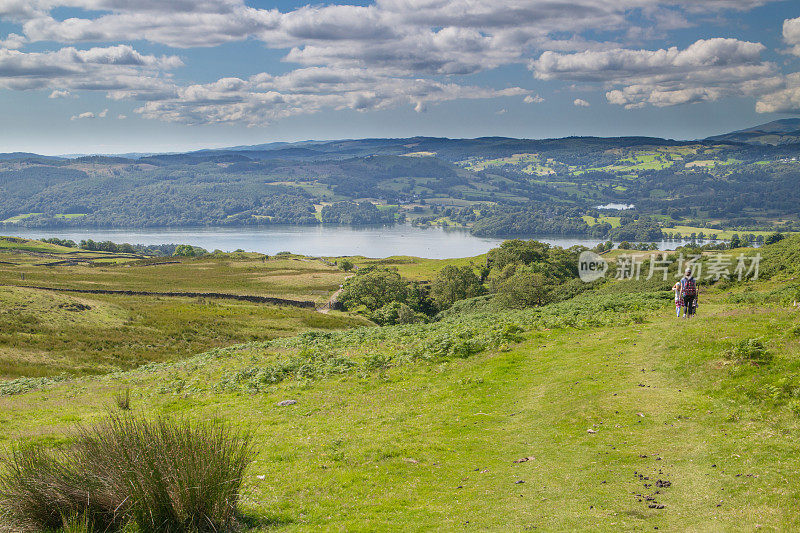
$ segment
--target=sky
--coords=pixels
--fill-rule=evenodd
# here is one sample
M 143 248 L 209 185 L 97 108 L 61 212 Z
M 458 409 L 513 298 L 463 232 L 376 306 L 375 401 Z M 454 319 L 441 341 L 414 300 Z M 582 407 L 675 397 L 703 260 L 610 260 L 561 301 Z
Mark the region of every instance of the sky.
M 387 0 L 329 3 L 241 0 L 0 0 L 0 152 L 27 151 L 45 154 L 159 152 L 310 139 L 430 136 L 465 138 L 488 136 L 539 138 L 584 135 L 608 136 L 643 135 L 692 140 L 800 114 L 800 2 L 793 0 Z

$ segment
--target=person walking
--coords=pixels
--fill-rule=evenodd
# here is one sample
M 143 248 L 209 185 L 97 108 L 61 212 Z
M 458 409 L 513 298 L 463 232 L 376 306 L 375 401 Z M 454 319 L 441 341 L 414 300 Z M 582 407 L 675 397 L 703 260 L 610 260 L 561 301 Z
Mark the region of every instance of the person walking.
M 675 294 L 674 293 L 674 298 L 676 310 L 676 317 L 680 318 L 681 314 L 681 310 L 683 302 L 681 291 L 681 282 L 678 280 L 672 288 L 672 290 Z
M 684 318 L 688 318 L 694 316 L 696 308 L 698 291 L 696 279 L 693 277 L 691 269 L 687 269 L 684 276 L 680 281 L 684 312 Z

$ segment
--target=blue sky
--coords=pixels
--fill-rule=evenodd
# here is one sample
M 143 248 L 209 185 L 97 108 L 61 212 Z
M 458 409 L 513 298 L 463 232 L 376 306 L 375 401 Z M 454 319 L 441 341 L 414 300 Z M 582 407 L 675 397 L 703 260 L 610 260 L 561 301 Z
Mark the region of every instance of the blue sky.
M 536 138 L 575 135 L 647 135 L 686 139 L 699 138 L 798 114 L 800 107 L 800 2 L 775 0 L 383 0 L 321 4 L 291 1 L 191 0 L 0 0 L 0 152 L 31 151 L 45 154 L 168 151 L 290 140 L 428 135 L 453 137 L 504 136 Z

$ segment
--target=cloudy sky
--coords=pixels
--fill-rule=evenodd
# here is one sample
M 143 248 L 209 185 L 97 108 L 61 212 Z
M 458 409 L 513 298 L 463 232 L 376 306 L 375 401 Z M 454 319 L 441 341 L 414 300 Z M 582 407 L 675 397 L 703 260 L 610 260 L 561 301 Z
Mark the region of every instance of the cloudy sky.
M 291 1 L 219 0 L 0 0 L 0 152 L 23 150 L 49 154 L 179 150 L 288 140 L 427 135 L 461 137 L 497 135 L 534 138 L 573 135 L 652 135 L 690 140 L 800 113 L 800 1 L 791 0 L 381 0 L 322 4 Z

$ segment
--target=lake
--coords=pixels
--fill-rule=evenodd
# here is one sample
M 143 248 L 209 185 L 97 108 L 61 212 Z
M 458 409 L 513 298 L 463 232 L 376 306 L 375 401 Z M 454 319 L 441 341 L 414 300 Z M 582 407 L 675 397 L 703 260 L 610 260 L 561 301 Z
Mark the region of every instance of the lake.
M 199 246 L 210 251 L 217 249 L 228 252 L 240 249 L 268 254 L 286 251 L 313 256 L 363 255 L 369 257 L 380 258 L 396 255 L 405 255 L 437 259 L 476 256 L 498 245 L 505 239 L 477 237 L 462 229 L 422 228 L 406 225 L 373 227 L 327 226 L 291 226 L 214 228 L 86 229 L 55 229 L 1 228 L 0 233 L 33 239 L 53 237 L 78 241 L 86 239 L 146 245 L 172 243 Z M 578 244 L 593 248 L 601 239 L 539 236 L 535 239 L 558 246 L 567 247 Z M 659 243 L 662 249 L 674 247 L 675 243 Z

